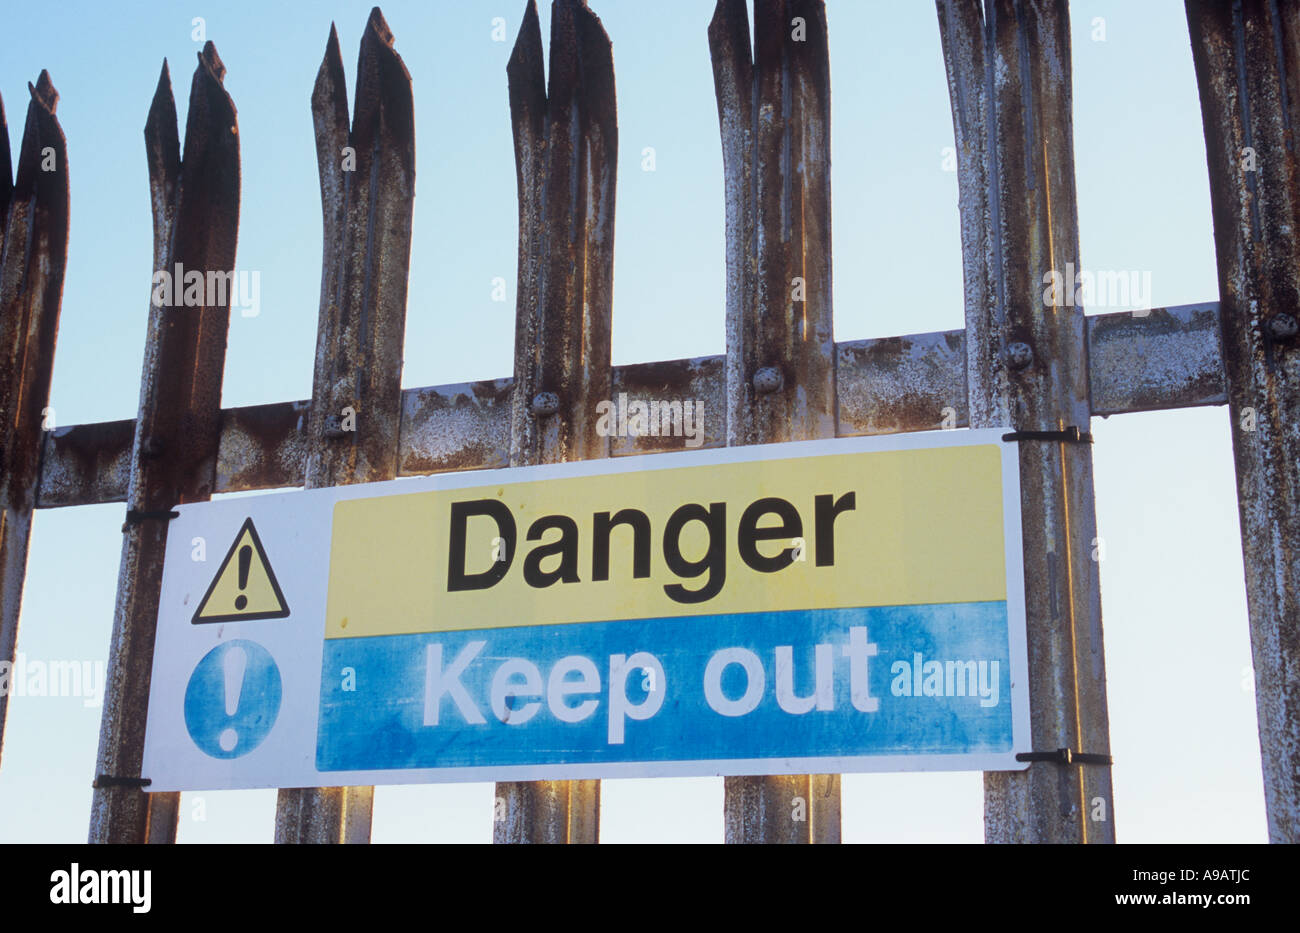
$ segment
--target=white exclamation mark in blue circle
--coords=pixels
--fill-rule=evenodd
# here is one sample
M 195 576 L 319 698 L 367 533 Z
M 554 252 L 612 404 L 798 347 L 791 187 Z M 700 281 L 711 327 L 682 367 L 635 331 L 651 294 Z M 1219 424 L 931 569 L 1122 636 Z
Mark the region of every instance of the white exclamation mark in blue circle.
M 247 664 L 247 655 L 243 648 L 233 644 L 225 653 L 222 661 L 225 678 L 225 711 L 227 716 L 233 719 L 237 712 Z M 238 732 L 232 727 L 227 727 L 219 735 L 218 744 L 225 753 L 233 751 L 238 741 Z
M 187 686 L 184 702 L 184 714 L 187 730 L 197 746 L 211 757 L 222 759 L 237 758 L 254 750 L 268 735 L 277 718 L 282 699 L 282 684 L 277 665 L 268 651 L 252 641 L 237 639 L 216 646 L 198 662 Z

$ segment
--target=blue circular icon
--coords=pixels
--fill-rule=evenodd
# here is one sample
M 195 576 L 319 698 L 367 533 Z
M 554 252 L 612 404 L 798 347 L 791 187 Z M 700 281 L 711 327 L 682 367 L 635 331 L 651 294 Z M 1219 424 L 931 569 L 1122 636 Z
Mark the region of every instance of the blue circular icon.
M 190 678 L 184 701 L 184 717 L 189 734 L 200 749 L 214 758 L 232 759 L 250 753 L 266 738 L 275 722 L 281 705 L 282 685 L 277 665 L 269 652 L 261 646 L 248 640 L 237 639 L 219 645 L 201 659 Z

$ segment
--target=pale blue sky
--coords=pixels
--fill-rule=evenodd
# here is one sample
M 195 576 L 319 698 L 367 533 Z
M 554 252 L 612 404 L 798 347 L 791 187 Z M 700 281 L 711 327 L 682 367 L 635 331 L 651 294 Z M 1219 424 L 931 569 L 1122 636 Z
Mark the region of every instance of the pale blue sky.
M 224 405 L 306 398 L 310 393 L 320 275 L 320 213 L 309 98 L 332 19 L 338 26 L 350 90 L 369 3 L 88 3 L 6 5 L 6 49 L 0 81 L 16 152 L 30 82 L 47 67 L 59 92 L 72 182 L 70 251 L 52 399 L 59 425 L 135 416 L 152 262 L 143 126 L 163 57 L 171 63 L 182 127 L 198 43 L 191 40 L 191 18 L 201 16 L 228 69 L 225 83 L 239 111 L 243 183 L 238 268 L 261 271 L 261 315 L 231 320 Z M 1098 518 L 1107 549 L 1101 575 L 1111 717 L 1117 835 L 1120 841 L 1266 841 L 1228 414 L 1219 408 L 1094 419 Z M 838 340 L 959 328 L 962 306 L 956 175 L 940 168 L 952 130 L 934 3 L 830 0 L 834 305 Z M 415 85 L 417 176 L 404 383 L 413 387 L 511 374 L 517 207 L 504 67 L 523 8 L 522 1 L 386 3 L 384 11 Z M 591 0 L 613 40 L 620 125 L 613 347 L 615 364 L 723 353 L 724 249 L 720 146 L 706 35 L 711 0 Z M 1073 4 L 1075 137 L 1082 263 L 1089 269 L 1150 271 L 1156 307 L 1218 299 L 1204 149 L 1183 5 L 1175 0 L 1080 2 Z M 40 511 L 35 522 L 18 650 L 33 659 L 104 659 L 111 631 L 123 505 Z M 0 775 L 0 841 L 82 841 L 85 837 L 100 715 L 77 698 L 13 698 Z M 982 837 L 982 777 L 966 773 L 845 776 L 843 831 L 847 841 L 979 841 Z M 722 779 L 605 782 L 602 833 L 605 841 L 722 840 Z M 487 841 L 491 835 L 492 785 L 379 788 L 374 840 Z M 275 793 L 247 791 L 185 795 L 180 840 L 271 840 Z M 508 301 L 491 302 L 491 279 L 509 282 Z M 504 17 L 510 41 L 492 42 L 492 19 Z M 655 147 L 657 171 L 641 172 L 642 149 Z M 1104 18 L 1105 41 L 1093 41 L 1095 17 Z

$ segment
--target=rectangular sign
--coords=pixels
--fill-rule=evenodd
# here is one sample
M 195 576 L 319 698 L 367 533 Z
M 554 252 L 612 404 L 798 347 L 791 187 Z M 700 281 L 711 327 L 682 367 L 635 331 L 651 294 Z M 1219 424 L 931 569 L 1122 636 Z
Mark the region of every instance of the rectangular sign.
M 183 505 L 169 527 L 143 766 L 152 791 L 637 776 L 1020 769 L 1015 753 L 1030 750 L 1017 451 L 994 431 L 948 431 L 675 453 L 455 474 Z

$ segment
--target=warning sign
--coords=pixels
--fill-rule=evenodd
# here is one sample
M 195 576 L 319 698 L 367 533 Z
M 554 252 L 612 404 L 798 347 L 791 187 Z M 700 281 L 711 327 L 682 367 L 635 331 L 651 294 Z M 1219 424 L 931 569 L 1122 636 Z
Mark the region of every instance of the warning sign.
M 152 791 L 710 775 L 1025 769 L 1030 742 L 1019 449 L 1000 429 L 939 431 L 679 452 L 426 476 L 180 505 L 168 526 L 142 772 Z M 196 536 L 215 543 L 209 563 L 191 560 Z M 257 621 L 289 615 L 282 591 L 293 596 L 291 624 Z M 233 540 L 218 570 L 217 547 Z
M 250 516 L 245 521 L 209 586 L 192 619 L 193 624 L 271 619 L 288 617 L 290 611 Z

